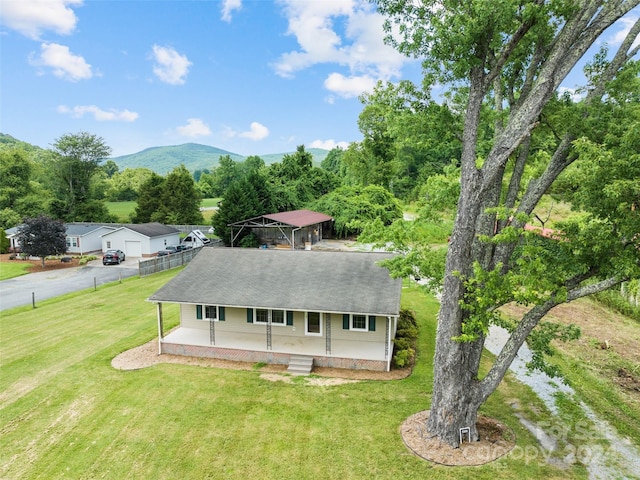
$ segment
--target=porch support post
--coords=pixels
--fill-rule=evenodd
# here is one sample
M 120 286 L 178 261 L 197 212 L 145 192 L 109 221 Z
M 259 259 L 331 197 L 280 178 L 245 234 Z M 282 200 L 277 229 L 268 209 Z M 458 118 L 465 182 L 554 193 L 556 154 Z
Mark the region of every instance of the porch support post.
M 162 303 L 157 303 L 157 308 L 158 330 L 159 339 L 158 344 L 158 354 L 160 355 L 162 352 L 161 346 L 163 339 L 163 322 L 162 307 Z
M 392 339 L 395 335 L 397 327 L 397 317 L 393 317 L 387 316 L 387 343 L 386 348 L 388 353 L 387 360 L 387 364 L 386 371 L 390 371 L 390 366 L 393 355 L 392 344 Z M 393 323 L 393 329 L 392 326 L 392 321 Z
M 331 314 L 327 313 L 323 313 L 323 320 L 325 323 L 326 348 L 326 354 L 330 356 L 332 352 L 331 349 Z

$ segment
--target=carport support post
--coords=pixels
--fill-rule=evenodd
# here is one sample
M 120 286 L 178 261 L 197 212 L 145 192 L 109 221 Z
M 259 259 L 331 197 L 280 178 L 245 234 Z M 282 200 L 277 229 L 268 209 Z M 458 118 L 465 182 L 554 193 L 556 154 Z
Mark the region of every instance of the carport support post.
M 159 356 L 162 352 L 161 349 L 161 345 L 163 338 L 163 324 L 162 307 L 162 303 L 157 303 L 157 307 L 158 329 L 159 339 L 158 348 L 158 352 Z

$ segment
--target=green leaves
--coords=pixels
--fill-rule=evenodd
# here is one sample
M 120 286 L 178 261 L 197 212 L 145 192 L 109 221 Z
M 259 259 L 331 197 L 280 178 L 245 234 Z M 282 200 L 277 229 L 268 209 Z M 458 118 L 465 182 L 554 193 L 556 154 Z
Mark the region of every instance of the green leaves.
M 402 218 L 402 210 L 398 201 L 384 188 L 373 185 L 365 187 L 353 187 L 345 186 L 338 188 L 317 200 L 310 205 L 310 209 L 322 212 L 333 217 L 336 234 L 340 237 L 344 237 L 358 233 L 369 223 L 377 220 L 383 225 L 389 225 L 397 219 Z

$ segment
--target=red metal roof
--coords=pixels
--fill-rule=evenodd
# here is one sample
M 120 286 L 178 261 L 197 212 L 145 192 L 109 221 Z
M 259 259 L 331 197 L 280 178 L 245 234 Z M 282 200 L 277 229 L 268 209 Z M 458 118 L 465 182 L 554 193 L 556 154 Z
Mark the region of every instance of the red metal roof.
M 326 215 L 321 213 L 308 210 L 294 210 L 296 211 L 281 212 L 279 213 L 263 215 L 263 217 L 274 221 L 282 222 L 282 223 L 296 227 L 303 227 L 332 220 L 332 217 Z

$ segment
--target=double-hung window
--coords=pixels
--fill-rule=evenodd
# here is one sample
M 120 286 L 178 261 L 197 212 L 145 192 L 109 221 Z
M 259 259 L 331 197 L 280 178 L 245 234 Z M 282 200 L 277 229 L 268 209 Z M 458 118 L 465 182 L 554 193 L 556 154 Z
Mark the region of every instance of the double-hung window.
M 364 315 L 355 315 L 355 314 L 351 316 L 351 330 L 359 330 L 366 331 L 367 329 L 367 317 Z
M 322 314 L 319 312 L 306 312 L 305 321 L 305 333 L 308 335 L 314 335 L 318 336 L 322 335 Z
M 269 315 L 271 315 L 271 323 L 277 325 L 285 325 L 285 312 L 286 311 L 282 310 L 255 309 L 255 323 L 260 323 L 264 324 L 268 323 L 269 319 Z
M 369 331 L 371 332 L 376 331 L 376 317 L 358 314 L 343 314 L 343 329 L 347 330 L 358 331 Z
M 215 305 L 196 305 L 196 318 L 199 320 L 220 321 L 224 321 L 224 307 Z

